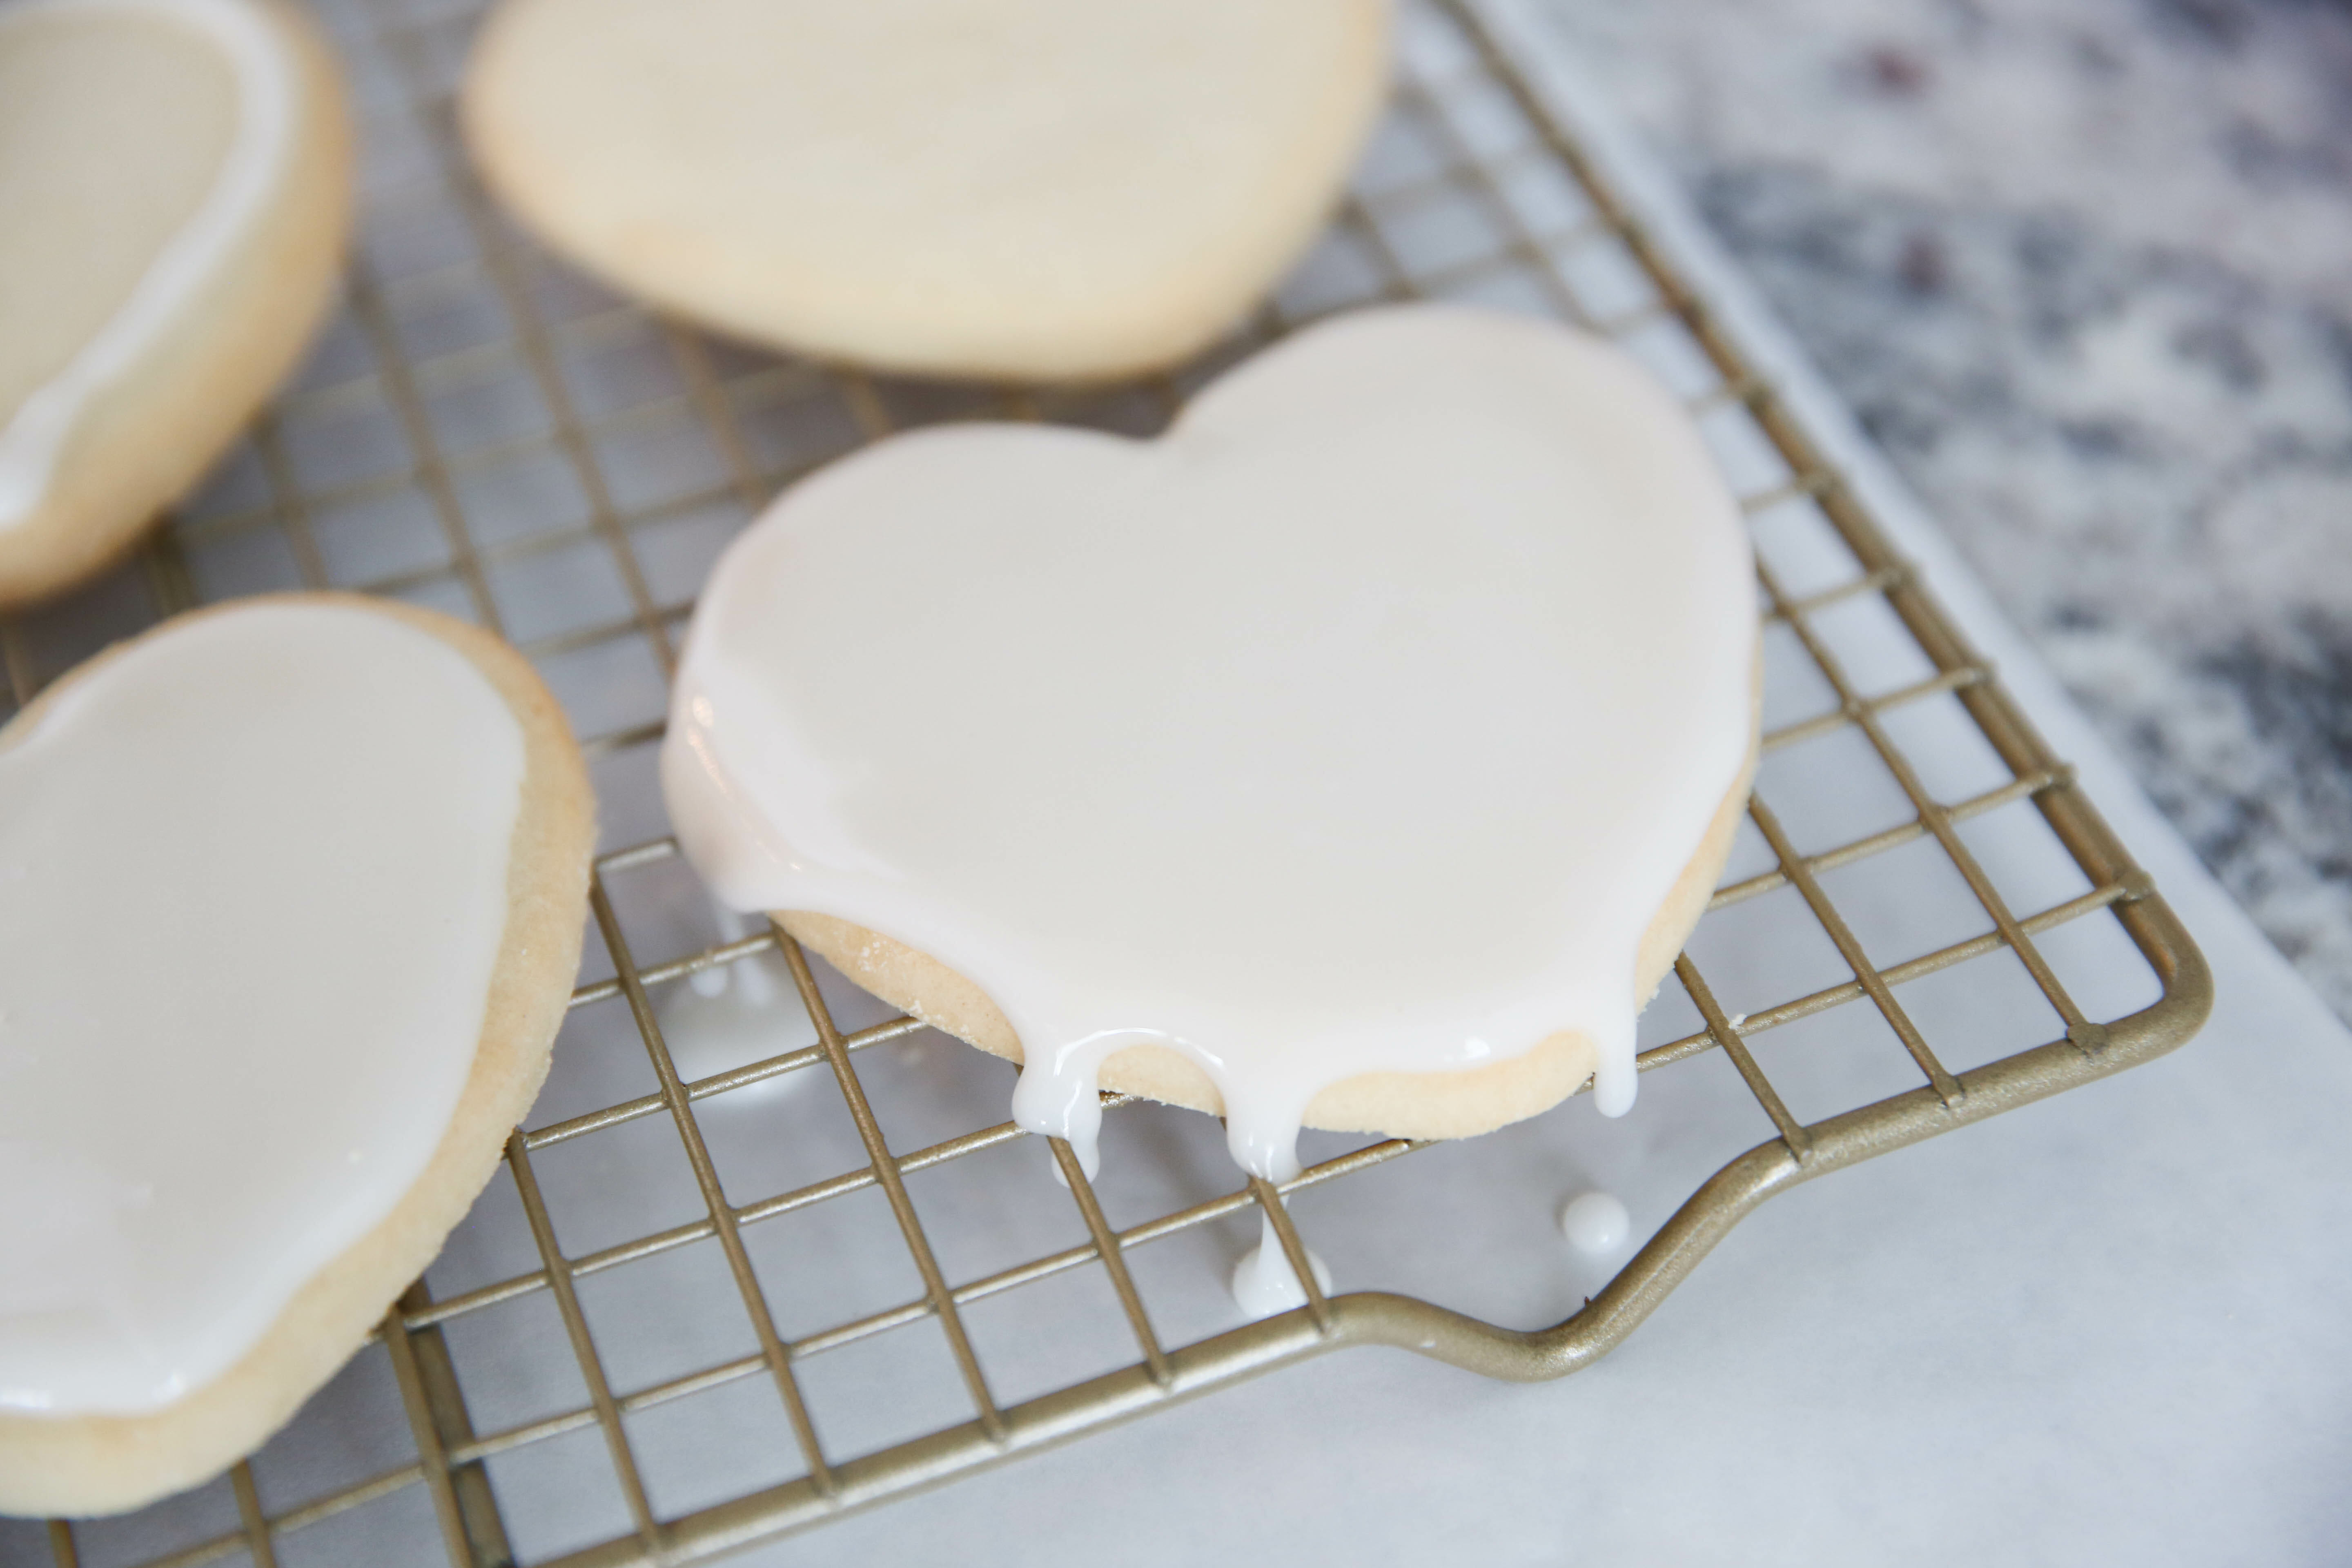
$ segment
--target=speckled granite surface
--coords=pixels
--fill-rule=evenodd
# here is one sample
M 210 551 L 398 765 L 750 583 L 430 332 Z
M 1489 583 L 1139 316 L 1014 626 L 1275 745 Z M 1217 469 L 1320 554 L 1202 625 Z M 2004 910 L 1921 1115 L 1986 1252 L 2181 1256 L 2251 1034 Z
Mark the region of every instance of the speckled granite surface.
M 1553 16 L 1688 184 L 1705 215 L 2155 797 L 2219 876 L 2338 1012 L 2352 1017 L 2352 4 L 2315 0 L 1551 0 Z

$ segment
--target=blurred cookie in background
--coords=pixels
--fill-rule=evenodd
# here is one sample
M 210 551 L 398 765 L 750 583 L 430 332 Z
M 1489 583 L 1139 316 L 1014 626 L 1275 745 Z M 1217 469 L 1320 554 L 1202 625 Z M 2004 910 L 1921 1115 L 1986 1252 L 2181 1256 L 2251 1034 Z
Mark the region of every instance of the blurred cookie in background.
M 1385 95 L 1390 19 L 1384 0 L 1129 0 L 1113 6 L 1078 0 L 504 0 L 478 37 L 459 104 L 465 133 L 489 184 L 548 245 L 608 282 L 720 331 L 768 345 L 907 374 L 1058 381 L 1109 379 L 1181 363 L 1233 325 L 1304 249 L 1328 215 Z
M 38 600 L 75 584 L 119 557 L 163 510 L 196 482 L 296 363 L 331 301 L 351 217 L 351 138 L 339 70 L 309 22 L 277 0 L 33 0 L 0 9 L 0 605 Z

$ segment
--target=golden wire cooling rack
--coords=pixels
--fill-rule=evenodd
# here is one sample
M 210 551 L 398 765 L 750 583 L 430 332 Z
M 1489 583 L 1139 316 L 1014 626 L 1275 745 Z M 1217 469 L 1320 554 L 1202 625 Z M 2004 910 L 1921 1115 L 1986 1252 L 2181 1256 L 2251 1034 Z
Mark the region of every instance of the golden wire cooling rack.
M 707 1559 L 1339 1346 L 1399 1345 L 1497 1377 L 1549 1378 L 1584 1366 L 1621 1341 L 1745 1213 L 1779 1190 L 2159 1055 L 2193 1033 L 2210 1000 L 2196 949 L 2008 697 L 1607 181 L 1458 0 L 1407 5 L 1397 98 L 1349 200 L 1318 250 L 1216 363 L 1141 385 L 1079 394 L 918 384 L 742 352 L 665 322 L 555 267 L 485 202 L 450 128 L 449 96 L 476 16 L 470 0 L 343 0 L 331 11 L 364 114 L 363 226 L 345 309 L 298 384 L 135 564 L 63 605 L 0 622 L 12 705 L 104 642 L 197 602 L 286 586 L 353 587 L 436 605 L 500 630 L 530 655 L 564 702 L 595 763 L 607 837 L 593 885 L 593 941 L 548 1090 L 475 1214 L 347 1370 L 280 1437 L 219 1483 L 120 1521 L 0 1525 L 0 1559 L 94 1564 L 389 1561 L 603 1568 Z M 1072 1192 L 1003 1202 L 1004 1181 L 1042 1182 L 1034 1142 L 999 1123 L 1006 1070 L 882 1011 L 768 931 L 726 940 L 665 837 L 650 768 L 676 638 L 715 552 L 782 483 L 864 441 L 918 422 L 971 416 L 1067 419 L 1148 433 L 1217 366 L 1309 318 L 1358 303 L 1412 297 L 1454 298 L 1579 319 L 1618 339 L 1681 390 L 1747 500 L 1768 611 L 1766 765 L 1735 865 L 1643 1027 L 1652 1116 L 1713 1064 L 1758 1130 L 1695 1169 L 1637 1254 L 1545 1327 L 1508 1329 L 1402 1292 L 1324 1293 L 1303 1268 L 1304 1308 L 1255 1324 L 1201 1306 L 1252 1214 L 1262 1210 L 1296 1268 L 1304 1245 L 1290 1204 L 1417 1147 L 1327 1137 L 1297 1183 L 1238 1185 L 1207 1119 L 1139 1105 L 1112 1118 L 1098 1184 L 1052 1147 Z M 718 1066 L 663 1036 L 663 1012 L 717 971 L 798 995 L 790 1037 Z M 1822 1018 L 1861 1020 L 1891 1043 L 1879 1067 L 1848 1075 L 1832 1061 L 1856 1030 L 1781 1050 Z M 1932 871 L 1965 920 L 1887 931 Z M 1995 1040 L 1977 1003 L 2005 985 L 2041 1024 Z M 2017 879 L 2000 826 L 2041 836 L 2046 874 Z M 1983 765 L 1957 784 L 1944 766 L 1962 731 Z M 1817 961 L 1749 961 L 1797 932 Z M 1567 1110 L 1467 1148 L 1548 1136 Z M 1084 1351 L 1074 1373 L 1019 1315 Z M 2065 973 L 2104 939 L 2100 984 Z

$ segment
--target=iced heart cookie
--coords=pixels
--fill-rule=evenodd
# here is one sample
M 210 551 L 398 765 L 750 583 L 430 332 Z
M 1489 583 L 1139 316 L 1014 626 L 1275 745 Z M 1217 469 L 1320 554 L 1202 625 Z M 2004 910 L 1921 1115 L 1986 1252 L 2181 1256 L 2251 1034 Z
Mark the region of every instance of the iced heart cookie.
M 204 473 L 294 363 L 330 303 L 349 219 L 350 155 L 341 90 L 331 57 L 307 24 L 277 0 L 27 0 L 0 6 L 0 605 L 47 596 L 100 569 Z
M 1335 320 L 1274 347 L 1208 387 L 1157 442 L 1038 426 L 953 425 L 892 437 L 793 488 L 722 556 L 692 621 L 660 762 L 679 842 L 723 901 L 764 910 L 881 996 L 1023 1066 L 1015 1118 L 1092 1149 L 1100 1085 L 1223 1112 L 1235 1157 L 1260 1174 L 1287 1176 L 1300 1124 L 1420 1136 L 1476 1133 L 1550 1106 L 1592 1076 L 1602 1110 L 1632 1103 L 1634 1019 L 1700 911 L 1727 852 L 1756 754 L 1757 600 L 1742 521 L 1685 414 L 1643 371 L 1601 340 L 1545 322 L 1440 307 L 1396 307 Z
M 1139 372 L 1180 362 L 1232 325 L 1306 246 L 1328 212 L 1383 96 L 1388 0 L 503 0 L 478 38 L 460 100 L 464 131 L 488 184 L 550 246 L 625 290 L 750 341 L 897 371 L 941 375 L 1082 380 Z
M 320 594 L 251 600 L 173 621 L 79 668 L 0 731 L 0 1513 L 97 1513 L 124 1510 L 204 1479 L 257 1447 L 342 1363 L 468 1208 L 543 1078 L 582 947 L 593 807 L 583 761 L 559 710 L 525 660 L 493 637 L 438 615 L 378 601 Z

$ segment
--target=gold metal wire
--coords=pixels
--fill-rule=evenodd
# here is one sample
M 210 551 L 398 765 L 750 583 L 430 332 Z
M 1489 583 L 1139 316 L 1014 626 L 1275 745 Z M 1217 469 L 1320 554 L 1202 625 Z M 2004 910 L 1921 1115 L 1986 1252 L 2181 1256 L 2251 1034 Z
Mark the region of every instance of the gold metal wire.
M 1689 400 L 1695 415 L 1744 410 L 1788 472 L 1742 502 L 1752 517 L 1791 504 L 1816 507 L 1859 563 L 1851 579 L 1798 596 L 1762 572 L 1768 620 L 1786 629 L 1836 699 L 1831 710 L 1764 736 L 1767 752 L 1852 729 L 1884 763 L 1909 803 L 1910 819 L 1805 855 L 1759 795 L 1748 810 L 1775 865 L 1717 890 L 1709 911 L 1792 888 L 1851 971 L 1852 978 L 1731 1016 L 1687 953 L 1674 971 L 1705 1026 L 1641 1054 L 1644 1072 L 1721 1049 L 1778 1134 L 1719 1169 L 1584 1309 L 1546 1331 L 1510 1332 L 1402 1295 L 1321 1292 L 1286 1198 L 1407 1154 L 1419 1145 L 1393 1139 L 1129 1226 L 1114 1227 L 1067 1145 L 1053 1144 L 1088 1239 L 958 1284 L 943 1269 L 904 1180 L 1025 1136 L 1005 1122 L 902 1153 L 891 1149 L 858 1076 L 859 1053 L 921 1028 L 910 1018 L 843 1031 L 796 944 L 770 930 L 660 964 L 637 964 L 614 910 L 614 889 L 676 854 L 666 838 L 603 855 L 594 868 L 593 915 L 614 976 L 581 984 L 573 1006 L 626 1005 L 657 1089 L 511 1136 L 506 1157 L 540 1259 L 534 1268 L 437 1300 L 418 1281 L 381 1325 L 416 1459 L 272 1514 L 248 1465 L 230 1473 L 239 1526 L 147 1561 L 143 1568 L 186 1568 L 242 1553 L 267 1566 L 286 1537 L 421 1483 L 430 1494 L 443 1552 L 457 1568 L 495 1568 L 516 1561 L 486 1461 L 574 1432 L 599 1431 L 632 1525 L 626 1534 L 553 1560 L 560 1568 L 696 1563 L 1342 1345 L 1389 1343 L 1502 1378 L 1552 1378 L 1586 1365 L 1622 1339 L 1744 1214 L 1783 1188 L 2149 1058 L 2188 1038 L 2210 1007 L 2210 977 L 2183 930 L 2020 711 L 1576 141 L 1560 129 L 1462 0 L 1416 0 L 1411 21 L 1448 35 L 1465 81 L 1497 92 L 1527 126 L 1522 145 L 1484 154 L 1445 110 L 1444 83 L 1404 82 L 1395 108 L 1436 151 L 1436 169 L 1346 205 L 1334 224 L 1377 275 L 1344 305 L 1447 292 L 1508 276 L 1531 283 L 1545 308 L 1616 335 L 1675 322 L 1704 354 L 1716 381 Z M 364 373 L 285 395 L 250 435 L 267 500 L 179 520 L 142 552 L 137 571 L 155 617 L 200 603 L 205 553 L 278 538 L 296 584 L 433 598 L 506 632 L 498 574 L 569 549 L 601 549 L 622 590 L 618 614 L 520 641 L 541 662 L 641 639 L 665 678 L 686 604 L 662 602 L 639 550 L 645 530 L 718 503 L 747 511 L 830 452 L 763 462 L 748 421 L 775 408 L 829 408 L 846 427 L 839 448 L 901 427 L 924 390 L 814 363 L 743 358 L 625 303 L 562 317 L 545 303 L 545 267 L 486 201 L 452 132 L 444 70 L 474 19 L 464 12 L 371 20 L 344 43 L 398 84 L 383 132 L 415 138 L 425 167 L 369 196 L 377 223 L 454 210 L 472 255 L 394 277 L 362 259 L 349 279 L 349 319 L 371 352 Z M 757 1342 L 755 1352 L 637 1388 L 614 1388 L 576 1291 L 578 1280 L 707 1240 L 717 1241 Z M 748 1227 L 873 1188 L 883 1193 L 903 1246 L 922 1283 L 916 1299 L 788 1341 L 779 1331 L 740 1238 Z M 806 1472 L 797 1479 L 674 1518 L 656 1513 L 628 1433 L 635 1415 L 751 1377 L 775 1386 Z M 658 1115 L 676 1129 L 705 1209 L 698 1218 L 577 1256 L 563 1253 L 532 1164 L 541 1151 Z M 928 1321 L 940 1324 L 972 1410 L 970 1420 L 862 1456 L 826 1454 L 798 1381 L 809 1359 Z M 961 1319 L 971 1304 L 1066 1272 L 1100 1267 L 1139 1352 L 1132 1365 L 1010 1406 L 999 1403 Z M 821 1065 L 839 1085 L 867 1158 L 862 1166 L 747 1204 L 730 1202 L 696 1121 L 698 1102 Z M 1135 1250 L 1254 1208 L 1263 1212 L 1306 1294 L 1300 1310 L 1186 1344 L 1166 1344 L 1128 1267 Z M 649 995 L 699 971 L 781 951 L 817 1034 L 816 1044 L 690 1081 L 672 1061 Z M 552 1297 L 589 1403 L 501 1430 L 478 1432 L 440 1326 L 541 1291 Z M 1921 1088 L 1810 1121 L 1796 1117 L 1747 1046 L 1755 1036 L 1859 1001 L 1878 1012 L 1917 1065 Z M 1823 883 L 1827 872 L 1930 840 L 1982 907 L 1991 930 L 1888 965 L 1874 965 Z M 1895 994 L 1906 982 L 2006 951 L 2014 954 L 2065 1026 L 2063 1037 L 1958 1074 L 1943 1065 Z M 2039 812 L 2090 885 L 2075 898 L 2023 913 L 2011 909 L 1956 829 L 1965 821 L 2027 801 Z M 2034 939 L 2102 914 L 2118 922 L 2162 987 L 2158 1001 L 2126 1017 L 2095 1020 L 2070 996 Z M 1935 797 L 1885 724 L 1895 710 L 1949 695 L 2008 767 L 2009 781 L 1956 802 Z M 446 552 L 440 563 L 338 582 L 320 525 L 341 508 L 419 497 Z M 481 536 L 466 486 L 503 465 L 537 458 L 557 463 L 584 500 L 584 516 L 515 538 Z M 1866 598 L 1891 608 L 1936 673 L 1875 695 L 1842 664 L 1817 626 L 1822 615 Z M 614 411 L 583 411 L 565 379 L 563 357 L 651 331 L 677 374 L 682 392 Z M 389 418 L 408 458 L 390 471 L 310 485 L 288 437 L 295 422 L 374 414 Z M 624 504 L 606 444 L 665 430 L 695 432 L 717 454 L 718 477 L 640 504 Z M 551 416 L 548 429 L 450 449 L 435 403 L 504 378 L 529 386 Z M 1390 236 L 1419 209 L 1471 202 L 1496 237 L 1473 254 L 1417 270 Z M 0 672 L 19 708 L 79 650 L 41 616 L 0 617 Z M 416 310 L 488 292 L 505 335 L 430 353 L 414 348 L 403 322 Z M 1608 247 L 1630 261 L 1650 298 L 1595 307 L 1570 279 L 1567 259 Z M 1510 181 L 1536 166 L 1569 175 L 1586 210 L 1542 231 L 1507 196 Z M 1000 387 L 973 394 L 970 411 L 1024 419 L 1085 412 L 1095 394 Z M 658 720 L 635 719 L 583 737 L 593 756 L 656 742 Z M 1131 389 L 1155 424 L 1181 401 L 1181 377 Z M 1248 336 L 1272 338 L 1333 307 L 1263 310 Z M 73 1526 L 52 1521 L 47 1540 L 59 1568 L 79 1562 Z

